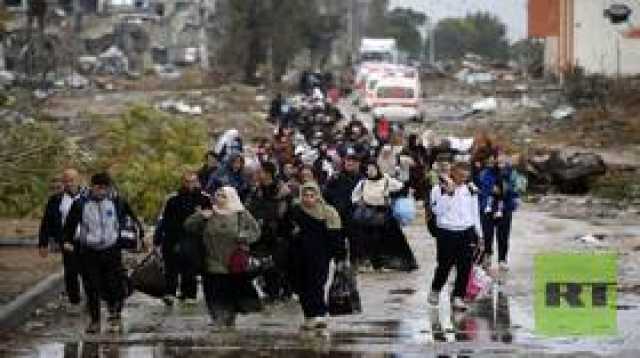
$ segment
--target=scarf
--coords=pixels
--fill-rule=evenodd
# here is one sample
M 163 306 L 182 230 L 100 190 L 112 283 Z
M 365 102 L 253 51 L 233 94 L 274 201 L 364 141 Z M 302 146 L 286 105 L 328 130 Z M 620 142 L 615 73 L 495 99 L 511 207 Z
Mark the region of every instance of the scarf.
M 317 220 L 320 220 L 325 222 L 328 229 L 333 230 L 341 229 L 341 223 L 340 218 L 336 210 L 331 206 L 327 204 L 322 197 L 321 191 L 318 185 L 314 182 L 307 182 L 300 187 L 298 203 L 303 212 Z M 317 196 L 317 203 L 312 207 L 307 207 L 302 204 L 302 196 L 305 191 L 314 191 Z
M 217 214 L 226 216 L 241 212 L 246 210 L 240 199 L 238 195 L 236 190 L 232 187 L 228 186 L 223 186 L 218 190 L 222 190 L 226 196 L 227 200 L 224 206 L 220 206 L 217 202 L 213 207 L 213 211 Z

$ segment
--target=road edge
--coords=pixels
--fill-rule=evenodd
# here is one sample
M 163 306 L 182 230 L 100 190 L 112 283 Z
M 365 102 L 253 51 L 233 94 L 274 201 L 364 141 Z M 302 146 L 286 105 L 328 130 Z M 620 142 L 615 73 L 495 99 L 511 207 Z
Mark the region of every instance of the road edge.
M 37 283 L 37 284 L 18 296 L 8 304 L 0 308 L 0 329 L 4 329 L 13 328 L 19 325 L 31 312 L 36 306 L 43 303 L 45 299 L 58 291 L 62 291 L 64 287 L 63 282 L 63 270 L 60 270 Z

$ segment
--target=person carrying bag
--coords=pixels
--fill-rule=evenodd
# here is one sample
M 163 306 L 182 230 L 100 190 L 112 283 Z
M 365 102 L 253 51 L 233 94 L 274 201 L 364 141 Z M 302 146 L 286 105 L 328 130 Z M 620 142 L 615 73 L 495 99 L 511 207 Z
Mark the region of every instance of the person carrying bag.
M 206 302 L 211 319 L 211 324 L 216 330 L 234 327 L 237 314 L 258 311 L 261 307 L 260 300 L 252 281 L 246 274 L 245 258 L 234 258 L 239 249 L 243 250 L 258 239 L 260 235 L 260 229 L 258 224 L 251 214 L 245 209 L 235 189 L 229 186 L 223 186 L 216 191 L 214 198 L 215 203 L 212 210 L 204 210 L 196 212 L 186 220 L 185 227 L 188 232 L 195 234 L 201 233 L 205 251 L 205 271 L 203 275 L 203 288 Z M 235 270 L 245 272 L 231 272 L 232 265 Z M 242 262 L 236 266 L 238 261 Z

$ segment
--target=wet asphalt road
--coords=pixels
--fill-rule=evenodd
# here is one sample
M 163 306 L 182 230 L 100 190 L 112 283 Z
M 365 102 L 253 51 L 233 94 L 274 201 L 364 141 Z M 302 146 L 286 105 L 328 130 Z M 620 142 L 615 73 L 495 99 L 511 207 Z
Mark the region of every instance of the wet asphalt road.
M 310 333 L 301 331 L 302 315 L 296 302 L 271 307 L 265 312 L 240 317 L 236 330 L 221 333 L 209 331 L 203 301 L 192 307 L 179 305 L 168 309 L 158 300 L 137 293 L 128 301 L 124 314 L 124 332 L 120 334 L 105 333 L 89 336 L 82 333 L 86 322 L 84 317 L 67 315 L 57 298 L 17 330 L 0 334 L 0 357 L 285 357 L 385 357 L 466 356 L 470 357 L 559 356 L 640 356 L 640 334 L 636 332 L 640 324 L 640 298 L 634 292 L 618 294 L 618 333 L 611 337 L 566 337 L 546 338 L 536 332 L 534 317 L 533 259 L 536 253 L 550 250 L 573 251 L 590 251 L 595 249 L 568 238 L 595 228 L 586 222 L 556 219 L 527 206 L 515 218 L 512 240 L 511 269 L 501 284 L 494 285 L 491 294 L 473 304 L 469 312 L 452 315 L 445 299 L 439 308 L 428 307 L 426 300 L 434 264 L 434 244 L 422 224 L 405 228 L 421 268 L 411 273 L 366 273 L 358 275 L 364 312 L 359 315 L 332 318 L 328 330 Z M 638 281 L 638 254 L 634 252 L 620 256 L 620 283 L 631 284 Z M 640 232 L 640 227 L 607 227 L 610 232 Z M 615 242 L 603 249 L 615 249 Z

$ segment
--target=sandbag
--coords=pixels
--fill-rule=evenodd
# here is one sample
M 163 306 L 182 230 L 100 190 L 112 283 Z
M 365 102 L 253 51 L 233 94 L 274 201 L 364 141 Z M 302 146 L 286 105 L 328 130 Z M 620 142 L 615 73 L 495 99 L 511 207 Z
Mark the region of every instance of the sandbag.
M 164 272 L 164 263 L 161 255 L 157 251 L 153 251 L 148 255 L 135 267 L 130 276 L 132 287 L 136 290 L 156 298 L 161 298 L 165 295 L 166 289 L 166 282 Z

